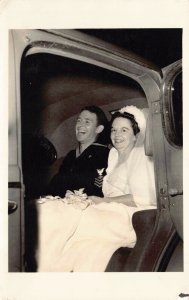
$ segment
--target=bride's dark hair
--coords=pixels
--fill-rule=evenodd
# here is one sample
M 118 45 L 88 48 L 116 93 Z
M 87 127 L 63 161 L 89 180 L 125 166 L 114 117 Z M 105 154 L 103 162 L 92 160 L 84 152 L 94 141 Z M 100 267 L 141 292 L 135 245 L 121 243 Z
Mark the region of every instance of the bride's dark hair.
M 134 135 L 135 135 L 140 132 L 140 129 L 137 122 L 136 121 L 134 115 L 127 112 L 123 112 L 117 111 L 113 113 L 112 116 L 111 120 L 110 121 L 110 129 L 112 126 L 112 124 L 115 119 L 120 117 L 128 119 L 132 122 L 131 123 L 133 129 Z

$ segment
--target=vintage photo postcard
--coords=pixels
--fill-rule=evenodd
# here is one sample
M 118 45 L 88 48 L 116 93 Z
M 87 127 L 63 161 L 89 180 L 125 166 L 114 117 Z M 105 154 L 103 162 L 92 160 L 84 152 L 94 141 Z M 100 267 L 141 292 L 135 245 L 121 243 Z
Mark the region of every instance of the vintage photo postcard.
M 0 80 L 1 160 L 0 183 L 1 187 L 0 216 L 0 300 L 37 300 L 43 297 L 48 300 L 123 299 L 167 300 L 189 299 L 188 275 L 189 271 L 188 204 L 187 180 L 189 169 L 188 150 L 189 146 L 187 116 L 189 108 L 187 82 L 189 75 L 189 28 L 188 24 L 189 2 L 172 0 L 165 2 L 129 0 L 75 1 L 22 1 L 0 0 Z

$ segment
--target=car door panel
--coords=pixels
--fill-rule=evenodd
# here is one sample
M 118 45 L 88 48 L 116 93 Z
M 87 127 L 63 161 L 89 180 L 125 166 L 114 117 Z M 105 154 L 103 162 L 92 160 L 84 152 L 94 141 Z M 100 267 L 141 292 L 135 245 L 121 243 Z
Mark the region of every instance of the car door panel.
M 180 90 L 179 92 L 180 98 L 177 98 L 177 103 L 178 109 L 175 105 L 175 108 L 172 103 L 174 95 L 173 93 L 176 93 L 175 89 L 174 82 L 178 75 L 180 75 L 182 71 L 182 61 L 178 61 L 167 67 L 163 69 L 164 78 L 161 91 L 162 93 L 161 97 L 162 103 L 162 113 L 163 125 L 165 136 L 165 140 L 166 166 L 167 177 L 168 183 L 168 192 L 170 204 L 170 209 L 171 217 L 173 221 L 177 231 L 181 238 L 183 239 L 183 151 L 181 143 L 182 137 L 177 134 L 183 135 L 180 130 L 173 135 L 175 128 L 174 124 L 170 121 L 173 119 L 170 113 L 175 114 L 174 110 L 177 109 L 180 115 L 178 121 L 182 123 L 182 86 L 177 86 Z M 180 124 L 179 127 L 183 125 Z

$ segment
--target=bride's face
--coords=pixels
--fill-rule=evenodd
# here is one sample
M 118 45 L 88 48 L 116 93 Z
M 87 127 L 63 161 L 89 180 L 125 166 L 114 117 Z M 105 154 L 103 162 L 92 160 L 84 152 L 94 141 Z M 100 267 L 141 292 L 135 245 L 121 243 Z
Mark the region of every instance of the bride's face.
M 130 120 L 122 117 L 118 117 L 113 121 L 111 131 L 111 138 L 113 146 L 118 150 L 124 150 L 128 149 L 133 148 L 136 140 Z

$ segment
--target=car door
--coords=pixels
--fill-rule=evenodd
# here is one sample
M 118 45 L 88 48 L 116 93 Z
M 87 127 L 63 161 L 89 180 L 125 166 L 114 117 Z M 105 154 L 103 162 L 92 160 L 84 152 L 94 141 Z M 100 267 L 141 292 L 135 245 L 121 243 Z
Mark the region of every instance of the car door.
M 9 125 L 8 129 L 9 139 L 9 156 L 8 179 L 8 228 L 9 237 L 8 248 L 8 263 L 10 272 L 20 272 L 23 267 L 24 241 L 24 207 L 23 203 L 24 195 L 24 187 L 22 178 L 21 155 L 21 132 L 20 127 L 21 123 L 19 111 L 20 111 L 20 97 L 19 80 L 19 76 L 16 76 L 18 70 L 17 69 L 19 65 L 19 59 L 17 62 L 15 58 L 14 43 L 11 32 L 10 34 L 9 39 L 9 56 L 10 60 L 9 69 L 9 80 L 10 84 L 9 95 Z
M 170 206 L 171 217 L 174 223 L 176 229 L 181 239 L 183 239 L 183 146 L 183 134 L 182 111 L 182 62 L 181 60 L 163 69 L 164 78 L 161 91 L 162 92 L 161 96 L 162 114 L 163 125 L 165 136 L 166 169 L 167 173 L 168 189 L 169 202 Z
M 155 170 L 157 191 L 158 207 L 156 218 L 154 222 L 154 228 L 152 233 L 150 233 L 150 227 L 146 226 L 148 230 L 149 238 L 145 235 L 140 234 L 140 229 L 146 216 L 146 212 L 137 213 L 137 217 L 134 217 L 133 221 L 138 235 L 138 242 L 126 262 L 124 271 L 183 271 L 183 247 L 182 243 L 183 235 L 183 193 L 182 138 L 182 61 L 180 60 L 162 69 L 162 79 L 159 85 L 159 96 L 157 91 L 156 97 L 151 97 L 151 112 L 150 119 L 153 141 L 153 148 L 148 152 L 153 152 L 153 156 L 155 165 Z M 144 83 L 144 87 L 148 93 L 149 84 Z M 147 217 L 153 219 L 152 211 Z M 141 258 L 136 260 L 137 256 Z

